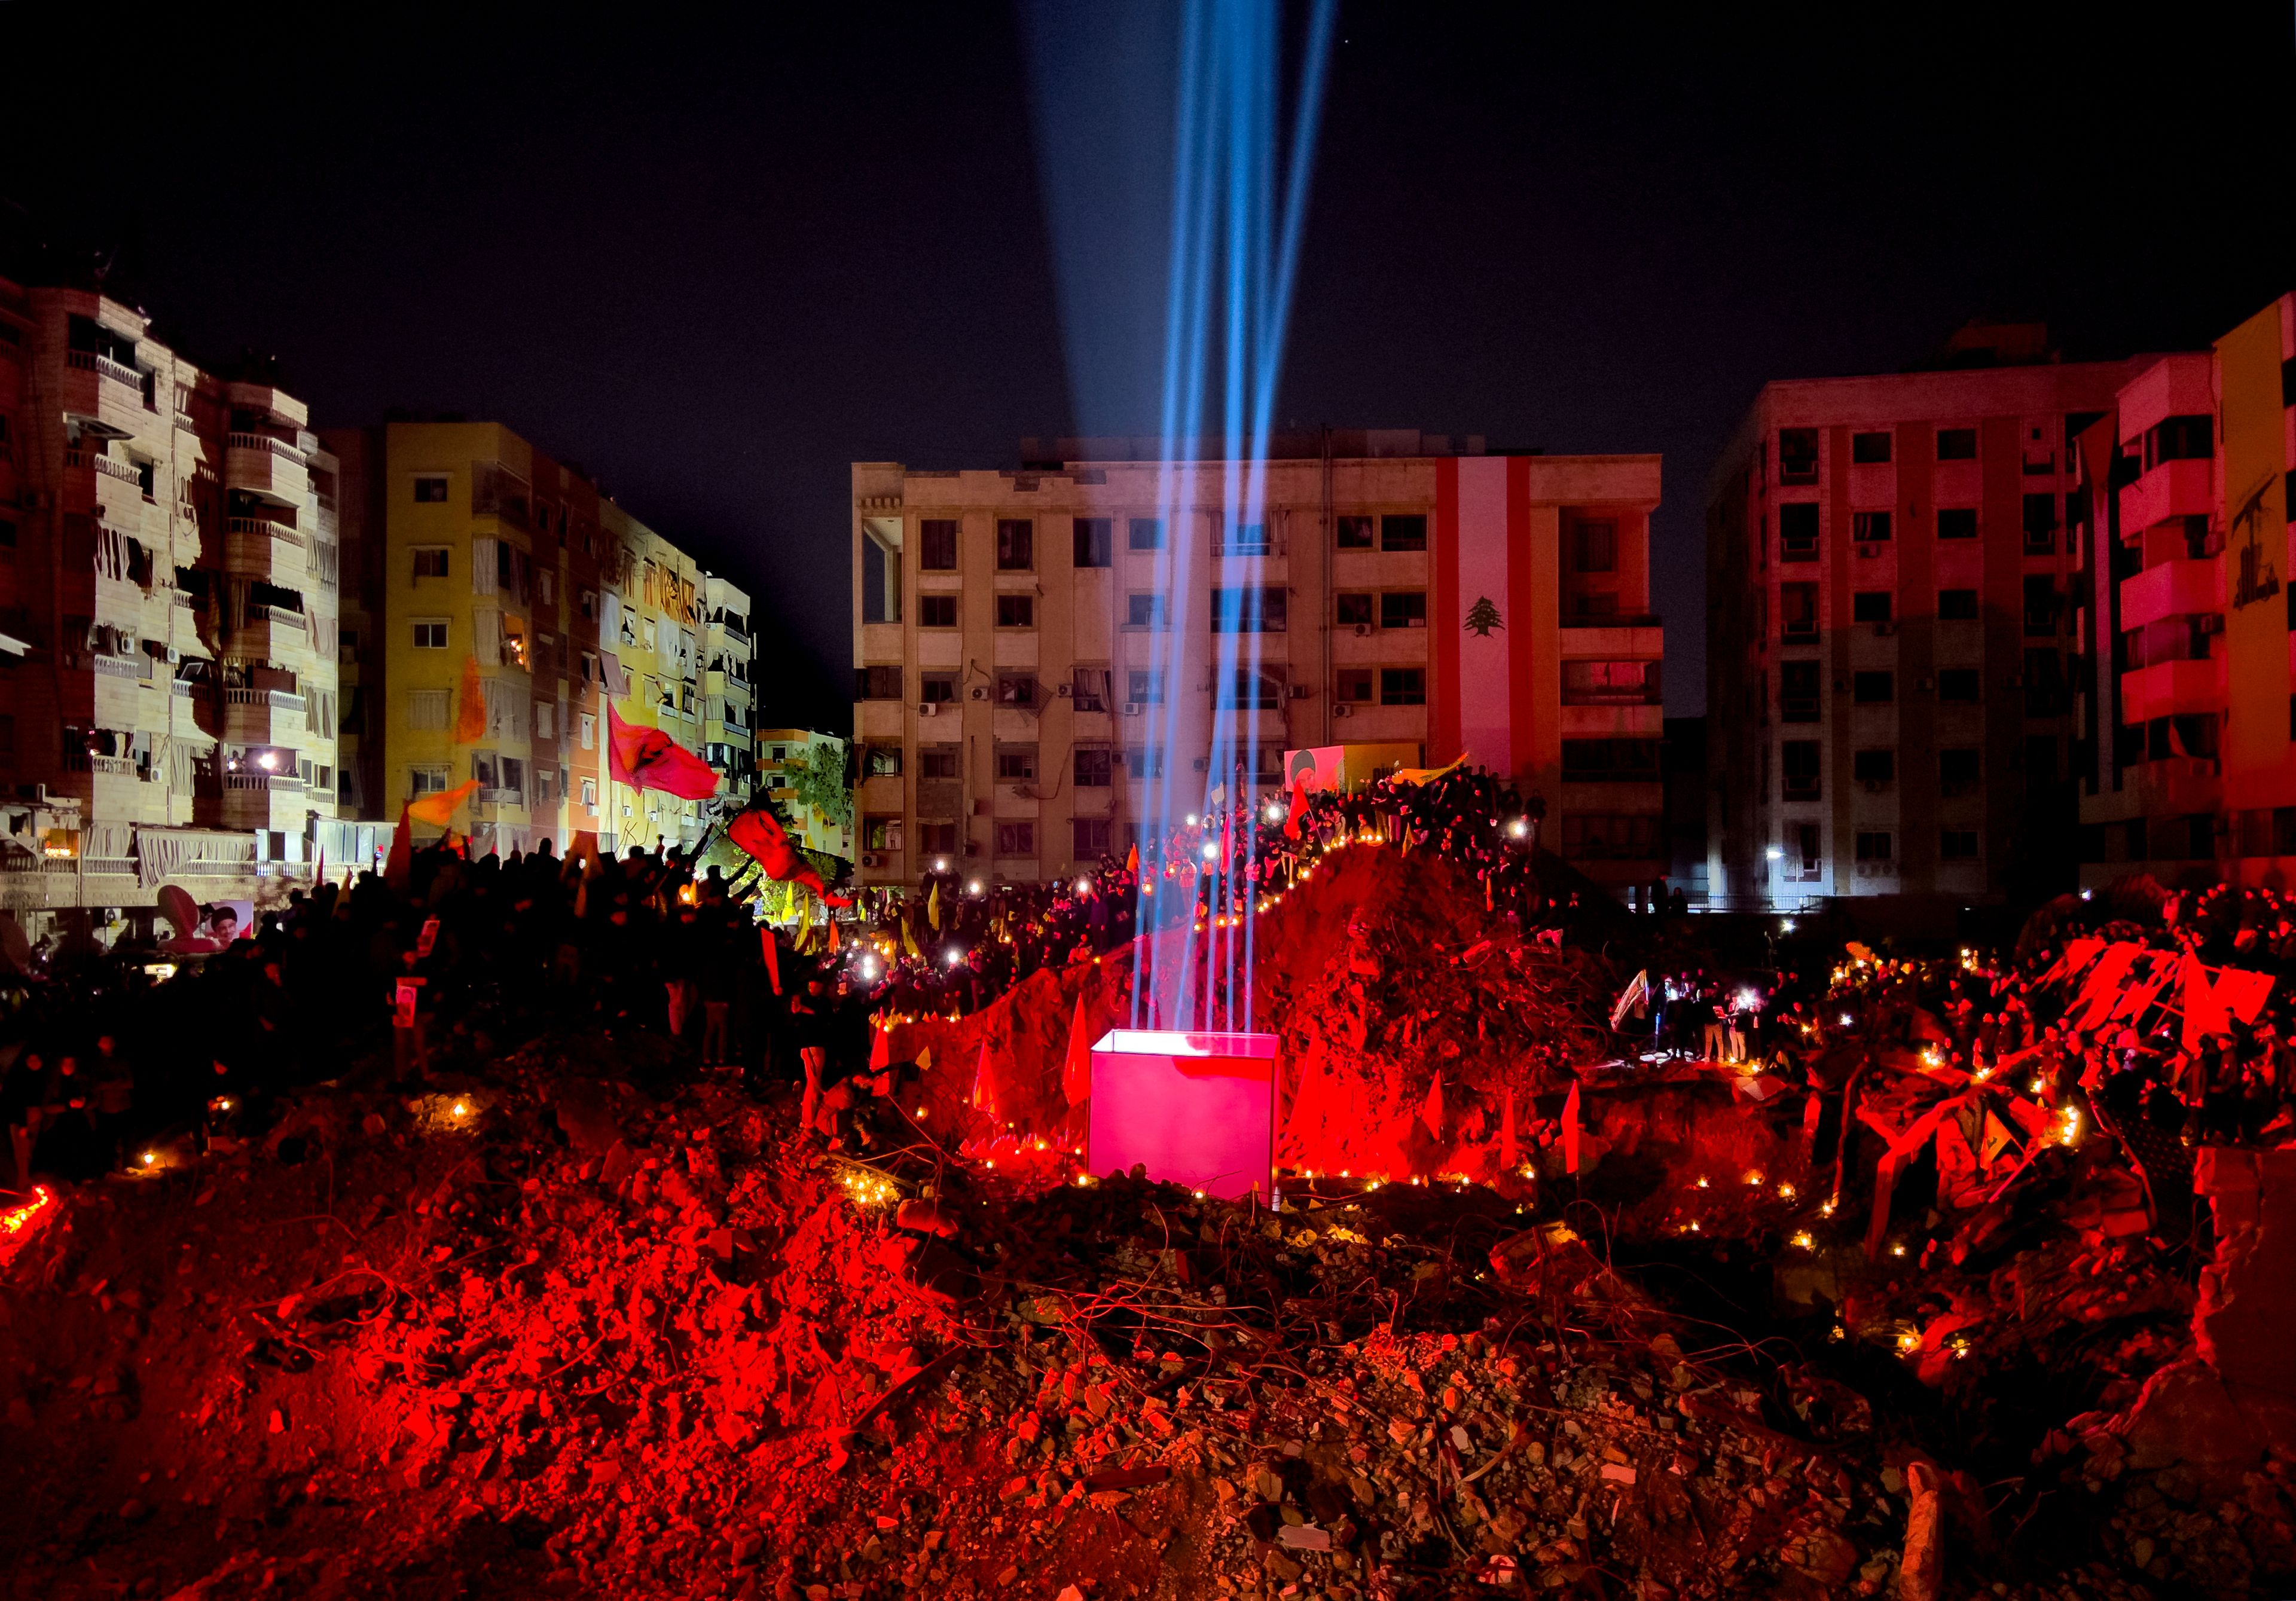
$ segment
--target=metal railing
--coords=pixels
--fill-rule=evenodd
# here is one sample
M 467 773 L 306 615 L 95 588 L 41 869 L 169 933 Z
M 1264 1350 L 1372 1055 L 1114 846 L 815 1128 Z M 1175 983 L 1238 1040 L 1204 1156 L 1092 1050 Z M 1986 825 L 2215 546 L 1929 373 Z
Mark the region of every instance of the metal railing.
M 301 452 L 285 442 L 266 435 L 234 431 L 226 435 L 227 448 L 267 452 L 297 467 L 307 467 L 307 459 Z
M 301 548 L 305 544 L 304 538 L 294 525 L 261 518 L 233 517 L 226 520 L 226 532 L 275 538 Z

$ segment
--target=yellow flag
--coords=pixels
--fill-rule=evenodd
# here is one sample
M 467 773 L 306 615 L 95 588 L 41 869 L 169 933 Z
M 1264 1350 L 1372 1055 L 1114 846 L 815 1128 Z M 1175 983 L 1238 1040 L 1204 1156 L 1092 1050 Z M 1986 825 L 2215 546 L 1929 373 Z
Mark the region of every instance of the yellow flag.
M 1460 767 L 1466 759 L 1466 752 L 1462 752 L 1453 762 L 1439 768 L 1398 768 L 1390 776 L 1394 783 L 1420 785 L 1443 776 Z
M 1984 1167 L 1989 1169 L 2001 1153 L 2012 1141 L 2010 1131 L 1989 1109 L 1985 1114 L 1980 1162 Z

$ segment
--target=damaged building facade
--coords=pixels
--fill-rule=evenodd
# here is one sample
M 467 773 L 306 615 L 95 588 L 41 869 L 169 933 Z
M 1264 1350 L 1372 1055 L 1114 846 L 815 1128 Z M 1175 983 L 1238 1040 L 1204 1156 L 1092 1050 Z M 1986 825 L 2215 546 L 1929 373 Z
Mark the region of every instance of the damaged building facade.
M 2081 883 L 2093 888 L 2139 871 L 2170 885 L 2229 882 L 2285 887 L 2296 865 L 2296 612 L 2290 480 L 2296 469 L 2296 295 L 2283 295 L 2205 349 L 2138 363 L 2106 411 L 2077 440 L 2081 568 L 2076 574 L 2074 622 L 2085 670 L 2077 687 Z
M 336 815 L 340 557 L 335 461 L 309 431 L 304 402 L 266 381 L 240 382 L 207 371 L 153 337 L 145 314 L 91 290 L 0 283 L 0 904 L 34 935 L 58 926 L 97 931 L 152 905 L 161 881 L 179 882 L 199 899 L 248 899 L 264 878 L 306 870 Z
M 1160 439 L 1108 439 L 1024 444 L 1021 470 L 921 471 L 886 462 L 852 466 L 856 735 L 863 748 L 857 808 L 863 883 L 905 884 L 942 859 L 1002 880 L 1037 880 L 1125 851 L 1142 837 L 1155 787 L 1209 789 L 1216 711 L 1241 713 L 1260 764 L 1246 781 L 1274 787 L 1284 750 L 1342 744 L 1398 747 L 1438 766 L 1463 754 L 1544 800 L 1543 840 L 1598 882 L 1634 893 L 1664 874 L 1660 622 L 1650 611 L 1648 521 L 1660 497 L 1659 456 L 1512 454 L 1416 431 L 1352 431 L 1270 440 L 1262 521 L 1233 525 L 1221 508 L 1240 470 L 1215 456 L 1167 466 Z M 1214 645 L 1219 633 L 1250 635 L 1234 681 L 1217 681 Z M 1190 659 L 1167 661 L 1177 636 Z

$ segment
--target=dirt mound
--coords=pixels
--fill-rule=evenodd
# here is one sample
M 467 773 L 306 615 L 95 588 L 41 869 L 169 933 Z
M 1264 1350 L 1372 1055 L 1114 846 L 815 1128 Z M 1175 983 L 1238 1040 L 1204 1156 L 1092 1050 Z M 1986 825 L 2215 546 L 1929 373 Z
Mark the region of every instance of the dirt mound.
M 1258 917 L 1251 1027 L 1279 1035 L 1283 1078 L 1280 1158 L 1287 1166 L 1389 1175 L 1495 1174 L 1509 1097 L 1526 1119 L 1531 1097 L 1567 1084 L 1570 1063 L 1600 1055 L 1607 1042 L 1599 1020 L 1611 973 L 1599 957 L 1523 934 L 1487 906 L 1477 882 L 1431 851 L 1345 845 L 1332 851 Z M 890 1060 L 929 1059 L 921 1096 L 931 1128 L 955 1139 L 1073 1145 L 1078 1121 L 1062 1090 L 1062 1065 L 1079 1005 L 1089 1037 L 1131 1023 L 1136 960 L 1146 938 L 1107 956 L 1034 974 L 988 1006 L 964 1018 L 901 1020 L 883 1046 Z M 988 1052 L 994 1113 L 973 1104 L 983 1047 Z

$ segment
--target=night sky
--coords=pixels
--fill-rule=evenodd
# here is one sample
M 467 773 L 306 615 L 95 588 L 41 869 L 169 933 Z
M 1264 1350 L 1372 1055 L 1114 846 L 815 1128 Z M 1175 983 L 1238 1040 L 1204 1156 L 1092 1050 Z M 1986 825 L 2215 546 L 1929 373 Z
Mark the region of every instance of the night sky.
M 1162 279 L 1158 13 L 1117 25 L 1042 4 L 790 21 L 780 6 L 702 26 L 683 12 L 561 11 L 509 22 L 453 9 L 293 10 L 87 8 L 20 2 L 0 6 L 1 241 L 111 263 L 111 284 L 155 315 L 160 333 L 211 365 L 264 352 L 323 426 L 379 421 L 388 406 L 493 416 L 592 474 L 636 515 L 754 589 L 771 720 L 849 727 L 848 464 L 1011 465 L 1022 436 L 1154 426 L 1147 361 Z M 2296 283 L 2296 151 L 2290 8 L 1897 7 L 1883 28 L 1841 6 L 1681 21 L 1669 7 L 1589 20 L 1542 5 L 1475 10 L 1343 4 L 1277 417 L 1281 423 L 1423 428 L 1558 450 L 1663 452 L 1657 603 L 1669 622 L 1669 711 L 1702 708 L 1702 500 L 1712 459 L 1765 379 L 1891 370 L 1919 360 L 1970 316 L 2047 319 L 2072 357 L 2202 345 Z

